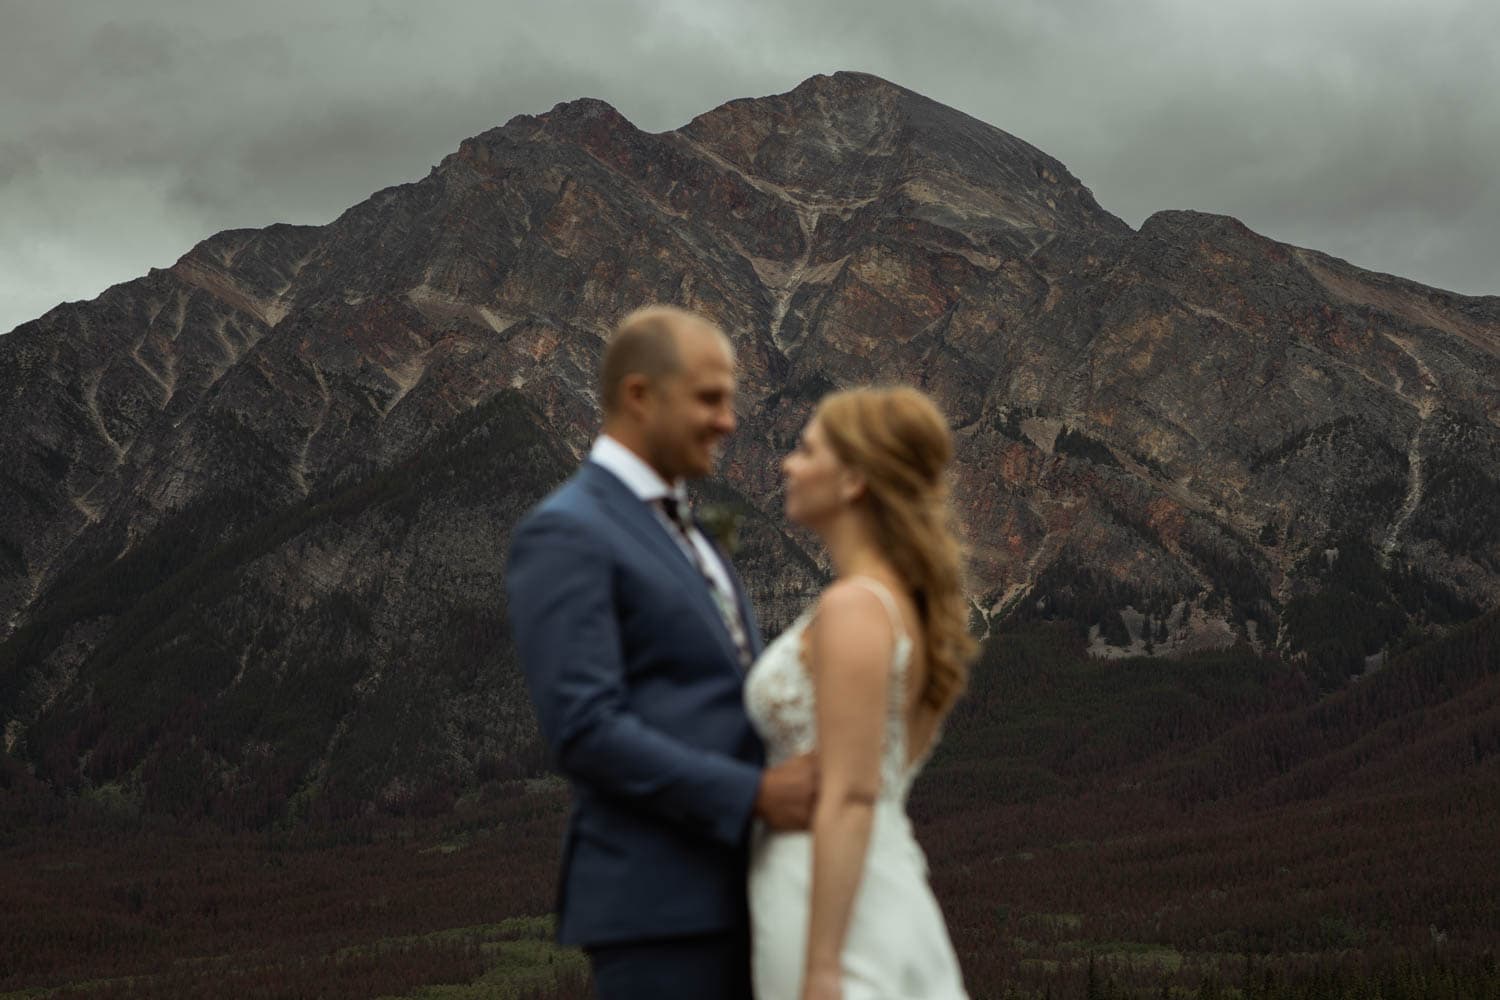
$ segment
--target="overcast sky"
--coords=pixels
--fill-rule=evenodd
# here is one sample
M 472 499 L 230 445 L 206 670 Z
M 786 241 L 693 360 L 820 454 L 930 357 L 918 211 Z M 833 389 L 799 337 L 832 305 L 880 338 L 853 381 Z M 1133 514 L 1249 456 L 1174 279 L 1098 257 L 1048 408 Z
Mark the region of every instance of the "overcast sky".
M 173 261 L 202 238 L 223 229 L 289 222 L 321 225 L 381 187 L 419 178 L 463 139 L 509 119 L 585 95 L 605 99 L 643 129 L 668 130 L 729 99 L 783 92 L 812 74 L 851 69 L 874 73 L 988 121 L 1057 157 L 1089 186 L 1102 205 L 1136 227 L 1156 209 L 1188 208 L 1234 215 L 1261 233 L 1464 294 L 1500 294 L 1500 5 L 1491 0 L 1181 0 L 897 0 L 720 2 L 429 0 L 405 2 L 0 0 L 0 331 Z

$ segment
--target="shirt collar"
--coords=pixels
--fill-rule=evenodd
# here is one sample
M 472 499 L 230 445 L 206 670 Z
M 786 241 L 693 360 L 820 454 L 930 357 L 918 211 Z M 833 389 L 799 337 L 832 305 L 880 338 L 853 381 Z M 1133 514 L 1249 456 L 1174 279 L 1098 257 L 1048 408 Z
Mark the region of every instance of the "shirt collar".
M 606 434 L 602 434 L 593 442 L 588 458 L 616 476 L 642 501 L 650 503 L 670 494 L 685 502 L 687 498 L 685 482 L 680 479 L 670 485 L 646 462 L 616 439 Z

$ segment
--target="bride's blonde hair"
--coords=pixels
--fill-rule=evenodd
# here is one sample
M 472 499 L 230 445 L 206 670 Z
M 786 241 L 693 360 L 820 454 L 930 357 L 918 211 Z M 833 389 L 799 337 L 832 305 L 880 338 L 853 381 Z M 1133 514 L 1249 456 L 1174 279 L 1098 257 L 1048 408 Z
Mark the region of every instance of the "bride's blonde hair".
M 941 713 L 950 708 L 967 685 L 969 663 L 977 648 L 968 628 L 969 612 L 964 584 L 963 551 L 957 534 L 945 473 L 954 449 L 947 422 L 931 399 L 912 387 L 853 389 L 832 394 L 820 402 L 814 416 L 840 462 L 865 476 L 868 491 L 861 499 L 873 516 L 879 546 L 910 589 L 923 625 L 928 672 L 920 701 Z

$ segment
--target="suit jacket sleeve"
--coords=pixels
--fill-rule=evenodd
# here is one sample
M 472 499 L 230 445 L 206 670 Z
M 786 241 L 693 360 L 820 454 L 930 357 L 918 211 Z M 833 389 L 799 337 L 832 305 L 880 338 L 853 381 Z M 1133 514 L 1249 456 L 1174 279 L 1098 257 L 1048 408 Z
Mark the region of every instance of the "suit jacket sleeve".
M 544 513 L 527 519 L 516 530 L 507 575 L 510 616 L 521 663 L 542 730 L 564 774 L 600 793 L 675 824 L 734 846 L 744 843 L 762 772 L 752 764 L 687 745 L 646 724 L 627 707 L 624 663 L 612 591 L 612 571 L 607 550 L 590 539 L 580 525 Z

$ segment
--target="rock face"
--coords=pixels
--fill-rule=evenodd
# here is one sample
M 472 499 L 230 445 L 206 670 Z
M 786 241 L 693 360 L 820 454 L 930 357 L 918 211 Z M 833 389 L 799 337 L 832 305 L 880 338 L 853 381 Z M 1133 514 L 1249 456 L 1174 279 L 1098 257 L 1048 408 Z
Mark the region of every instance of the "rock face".
M 468 139 L 423 180 L 379 192 L 327 226 L 221 232 L 172 266 L 50 312 L 0 340 L 0 708 L 6 748 L 53 781 L 88 787 L 119 781 L 166 809 L 229 811 L 312 787 L 325 796 L 408 802 L 436 781 L 537 766 L 541 760 L 504 626 L 502 563 L 511 524 L 574 467 L 598 426 L 593 379 L 605 335 L 621 312 L 653 300 L 709 313 L 733 334 L 741 367 L 740 428 L 707 495 L 748 512 L 741 563 L 769 630 L 793 617 L 824 576 L 806 538 L 782 530 L 776 465 L 817 398 L 834 387 L 900 379 L 933 392 L 957 428 L 956 494 L 972 544 L 976 623 L 991 631 L 1037 615 L 1073 617 L 1106 655 L 1250 641 L 1347 671 L 1402 635 L 1500 602 L 1500 299 L 1455 296 L 1262 238 L 1228 217 L 1163 211 L 1135 231 L 1104 210 L 1060 162 L 1006 133 L 875 77 L 839 73 L 771 98 L 730 102 L 671 133 L 645 134 L 600 101 L 578 100 Z

